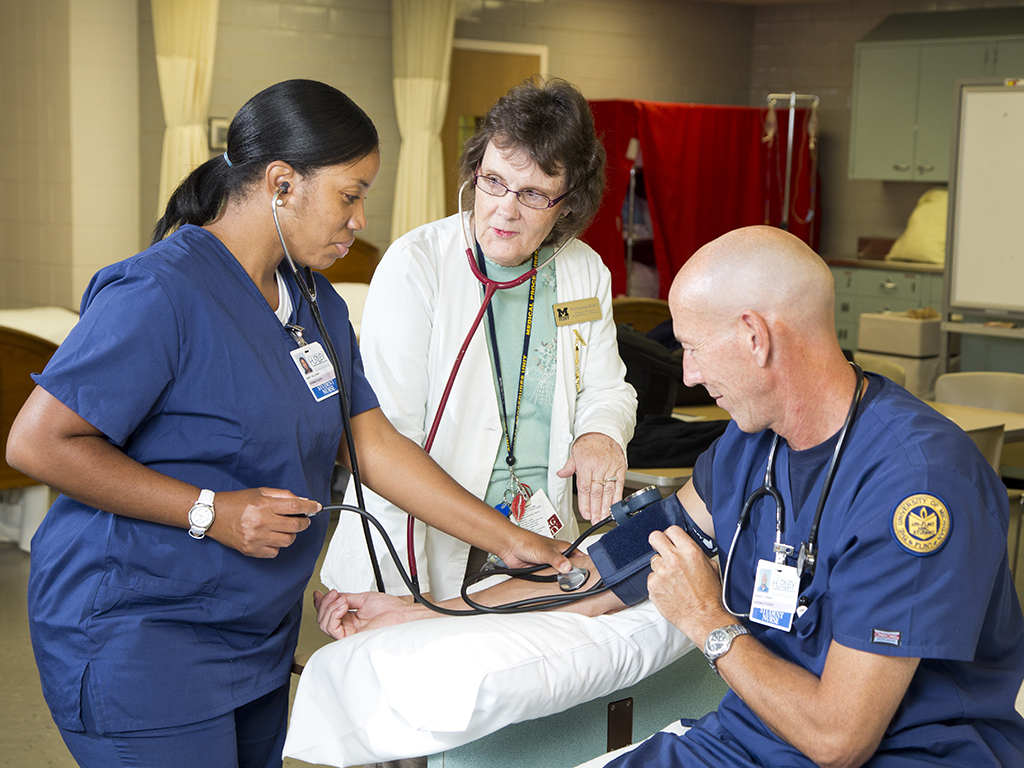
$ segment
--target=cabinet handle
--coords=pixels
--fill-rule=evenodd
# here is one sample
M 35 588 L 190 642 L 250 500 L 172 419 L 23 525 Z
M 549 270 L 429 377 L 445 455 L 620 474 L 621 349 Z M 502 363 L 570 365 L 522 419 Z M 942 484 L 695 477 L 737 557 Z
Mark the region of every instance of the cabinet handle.
M 918 166 L 918 173 L 929 172 L 935 170 L 935 166 L 930 164 L 923 164 Z
M 884 291 L 891 291 L 896 290 L 897 286 L 894 282 L 887 278 L 886 281 L 880 284 L 880 289 Z
M 898 163 L 893 165 L 894 170 L 901 171 L 905 171 L 910 169 L 910 165 L 905 163 Z

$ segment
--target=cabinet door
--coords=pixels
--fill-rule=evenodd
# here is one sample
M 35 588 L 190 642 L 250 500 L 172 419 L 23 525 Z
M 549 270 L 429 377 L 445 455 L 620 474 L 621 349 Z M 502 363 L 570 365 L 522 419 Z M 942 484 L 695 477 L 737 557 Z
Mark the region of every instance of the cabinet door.
M 921 181 L 948 182 L 952 136 L 956 105 L 955 81 L 959 78 L 978 78 L 984 76 L 988 44 L 984 41 L 950 43 L 926 43 L 921 45 L 920 74 L 917 119 L 917 143 L 915 155 L 914 179 Z
M 914 154 L 914 131 L 917 98 L 919 55 L 919 45 L 864 44 L 857 46 L 851 143 L 850 179 L 909 180 L 913 178 Z
M 1024 40 L 999 40 L 994 43 L 993 50 L 993 75 L 997 77 L 1012 78 L 1024 78 Z

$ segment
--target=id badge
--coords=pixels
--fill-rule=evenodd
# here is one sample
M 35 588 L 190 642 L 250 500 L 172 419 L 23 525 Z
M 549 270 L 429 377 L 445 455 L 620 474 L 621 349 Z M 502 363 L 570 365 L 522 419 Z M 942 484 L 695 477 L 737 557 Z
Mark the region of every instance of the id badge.
M 538 534 L 547 537 L 557 538 L 556 534 L 563 529 L 564 523 L 543 489 L 538 489 L 529 499 L 519 522 L 519 526 Z
M 780 565 L 768 560 L 760 560 L 757 567 L 756 576 L 749 617 L 751 621 L 787 632 L 791 629 L 798 600 L 800 579 L 794 566 Z
M 327 355 L 318 341 L 290 352 L 291 356 L 296 367 L 302 375 L 314 399 L 319 402 L 338 393 L 338 386 L 334 370 Z

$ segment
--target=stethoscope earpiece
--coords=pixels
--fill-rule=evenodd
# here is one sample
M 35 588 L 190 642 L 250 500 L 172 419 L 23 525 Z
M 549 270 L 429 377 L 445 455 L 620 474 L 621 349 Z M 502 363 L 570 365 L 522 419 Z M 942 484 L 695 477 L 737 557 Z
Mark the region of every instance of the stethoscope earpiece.
M 274 204 L 279 207 L 284 205 L 284 200 L 281 196 L 289 193 L 290 184 L 286 181 L 281 183 L 274 197 Z

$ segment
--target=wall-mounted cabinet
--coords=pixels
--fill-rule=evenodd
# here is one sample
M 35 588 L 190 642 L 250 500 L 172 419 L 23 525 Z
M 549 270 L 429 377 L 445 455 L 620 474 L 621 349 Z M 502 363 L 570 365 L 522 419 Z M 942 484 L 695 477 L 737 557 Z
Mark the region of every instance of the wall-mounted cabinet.
M 957 79 L 988 77 L 1024 77 L 1024 8 L 1003 8 L 971 11 L 892 15 L 856 45 L 856 54 L 849 171 L 850 178 L 895 181 L 917 181 L 941 183 L 948 182 Z

